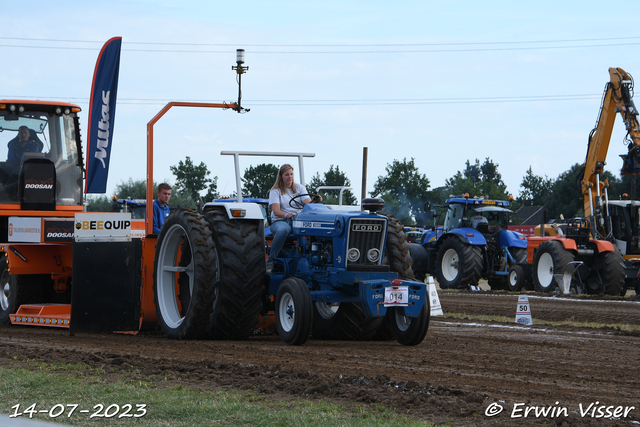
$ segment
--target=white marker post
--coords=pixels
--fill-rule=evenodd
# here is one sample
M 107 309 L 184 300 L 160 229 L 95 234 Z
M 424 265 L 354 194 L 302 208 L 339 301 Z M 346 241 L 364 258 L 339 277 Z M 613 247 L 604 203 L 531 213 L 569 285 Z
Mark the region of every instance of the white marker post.
M 525 294 L 521 296 L 519 296 L 518 301 L 516 312 L 516 320 L 515 318 L 516 323 L 523 325 L 533 325 L 532 318 L 528 298 Z
M 429 298 L 430 308 L 430 316 L 443 316 L 443 312 L 433 277 L 429 276 L 426 281 L 427 285 L 427 298 Z

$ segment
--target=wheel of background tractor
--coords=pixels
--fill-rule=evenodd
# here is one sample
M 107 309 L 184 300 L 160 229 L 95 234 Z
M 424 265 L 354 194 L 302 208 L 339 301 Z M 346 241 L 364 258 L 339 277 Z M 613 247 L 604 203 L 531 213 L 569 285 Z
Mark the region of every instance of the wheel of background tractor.
M 213 235 L 220 269 L 219 274 L 220 282 L 216 300 L 219 304 L 220 310 L 214 310 L 208 329 L 208 337 L 219 339 L 245 339 L 253 334 L 259 324 L 259 317 L 263 307 L 263 298 L 266 291 L 264 283 L 266 272 L 266 257 L 264 241 L 264 220 L 242 219 L 229 220 L 225 209 L 216 207 L 205 212 L 205 216 Z
M 384 317 L 378 317 L 368 316 L 360 303 L 342 303 L 331 305 L 317 302 L 313 304 L 313 315 L 312 334 L 315 338 L 335 340 L 358 340 L 358 341 L 375 339 L 380 340 L 393 339 L 393 335 L 390 338 L 385 335 L 381 335 L 382 332 L 387 330 L 382 328 Z M 392 333 L 389 326 L 388 333 Z
M 8 269 L 7 256 L 3 255 L 0 259 L 0 325 L 10 324 L 10 315 L 15 314 L 21 304 L 36 303 L 44 303 L 48 302 L 46 296 L 46 284 L 50 282 L 50 276 L 46 275 L 10 275 Z
M 470 285 L 473 286 L 477 285 L 482 273 L 483 261 L 480 248 L 476 246 L 465 244 L 456 237 L 450 237 L 443 242 L 438 252 L 436 264 L 436 273 L 439 284 L 442 289 L 463 289 Z
M 276 309 L 275 314 L 278 333 L 284 343 L 290 345 L 303 345 L 307 340 L 311 331 L 312 321 L 312 312 L 313 308 L 309 288 L 303 280 L 295 277 L 291 277 L 282 281 L 278 289 L 276 300 Z
M 337 326 L 340 320 L 338 313 L 340 309 L 340 303 L 335 303 L 331 304 L 317 301 L 313 303 L 313 311 L 312 334 L 315 338 L 322 339 L 339 339 Z
M 430 305 L 428 297 L 418 317 L 413 318 L 401 315 L 398 307 L 392 307 L 387 311 L 387 315 L 390 315 L 392 329 L 394 336 L 399 343 L 403 345 L 418 345 L 423 341 L 427 333 L 430 319 Z
M 601 253 L 597 256 L 587 279 L 587 290 L 591 293 L 603 294 L 618 296 L 625 290 L 625 273 L 624 260 L 621 254 L 615 251 L 606 251 Z
M 551 240 L 542 243 L 536 251 L 533 262 L 533 275 L 534 287 L 537 292 L 548 293 L 553 291 L 557 288 L 557 284 L 553 274 L 562 274 L 566 266 L 574 260 L 574 255 L 565 249 L 561 242 Z
M 382 263 L 390 266 L 390 271 L 398 273 L 398 278 L 408 280 L 417 280 L 423 282 L 426 277 L 425 272 L 414 272 L 412 268 L 413 261 L 411 257 L 409 242 L 402 225 L 393 215 L 384 213 L 378 213 L 387 216 L 388 220 L 388 225 L 387 238 L 384 255 Z M 377 332 L 373 338 L 376 340 L 391 340 L 395 339 L 392 327 L 392 319 L 387 315 L 383 317 Z
M 218 263 L 210 231 L 207 223 L 202 215 L 192 210 L 180 209 L 168 217 L 158 238 L 154 262 L 154 299 L 159 325 L 166 337 L 173 339 L 192 339 L 204 337 L 213 310 L 218 270 Z M 188 306 L 181 311 L 178 303 L 180 299 L 177 288 L 187 288 L 190 292 Z M 179 276 L 187 277 L 188 286 L 180 286 Z M 181 300 L 187 302 L 187 297 Z
M 523 267 L 515 264 L 510 267 L 508 271 L 507 282 L 506 286 L 508 291 L 515 292 L 521 291 L 524 286 L 525 280 L 525 273 Z

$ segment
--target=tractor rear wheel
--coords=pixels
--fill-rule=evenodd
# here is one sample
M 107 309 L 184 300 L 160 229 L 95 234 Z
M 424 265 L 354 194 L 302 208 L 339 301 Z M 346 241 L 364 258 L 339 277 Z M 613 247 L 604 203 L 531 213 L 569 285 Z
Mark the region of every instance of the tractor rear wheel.
M 562 274 L 568 264 L 574 260 L 574 255 L 563 247 L 562 242 L 551 240 L 542 243 L 536 251 L 533 262 L 533 273 L 534 287 L 537 292 L 548 293 L 554 291 L 558 285 L 553 274 Z
M 218 272 L 218 263 L 210 231 L 207 223 L 202 215 L 192 210 L 180 209 L 168 217 L 158 238 L 154 262 L 154 300 L 160 327 L 165 336 L 171 339 L 196 339 L 204 336 L 214 307 L 215 288 Z M 182 292 L 188 291 L 190 295 L 181 297 L 178 289 Z
M 602 293 L 617 296 L 622 294 L 625 289 L 625 273 L 624 260 L 621 254 L 615 251 L 608 251 L 599 253 L 587 279 L 587 288 L 593 293 Z
M 462 289 L 470 285 L 476 286 L 482 274 L 483 262 L 480 247 L 466 244 L 456 237 L 450 237 L 444 241 L 439 250 L 436 263 L 436 273 L 439 284 L 442 289 Z
M 398 273 L 398 278 L 408 280 L 417 280 L 424 283 L 425 276 L 424 272 L 415 272 L 415 277 L 412 267 L 413 261 L 411 257 L 409 242 L 402 225 L 397 218 L 390 214 L 380 213 L 381 215 L 385 215 L 389 220 L 385 252 L 382 264 L 389 265 L 392 272 Z M 395 338 L 392 326 L 393 320 L 388 313 L 383 318 L 377 332 L 373 338 L 376 340 L 392 340 Z
M 391 320 L 391 326 L 394 336 L 399 343 L 403 345 L 418 345 L 423 341 L 428 331 L 430 316 L 430 305 L 428 297 L 418 317 L 414 318 L 402 315 L 399 308 L 395 307 L 388 309 L 387 314 Z
M 266 272 L 266 258 L 264 240 L 264 220 L 242 219 L 229 220 L 225 208 L 215 208 L 205 211 L 206 219 L 212 232 L 220 268 L 220 279 L 216 301 L 220 310 L 214 310 L 208 329 L 208 337 L 220 339 L 246 339 L 254 333 L 258 326 L 260 314 L 263 308 L 263 298 L 266 291 L 264 283 Z
M 275 314 L 278 333 L 284 343 L 290 345 L 301 345 L 305 343 L 310 335 L 312 323 L 312 302 L 309 288 L 303 280 L 295 277 L 291 277 L 282 281 L 278 289 L 276 300 L 276 309 Z

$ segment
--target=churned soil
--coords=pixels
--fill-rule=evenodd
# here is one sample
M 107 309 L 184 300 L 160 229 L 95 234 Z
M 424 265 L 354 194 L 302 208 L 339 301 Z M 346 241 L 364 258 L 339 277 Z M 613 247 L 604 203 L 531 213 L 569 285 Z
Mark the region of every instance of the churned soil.
M 310 340 L 303 346 L 285 346 L 276 335 L 259 334 L 244 341 L 177 341 L 165 339 L 158 331 L 141 332 L 137 335 L 84 333 L 70 336 L 67 330 L 37 327 L 9 326 L 0 327 L 0 367 L 30 366 L 31 361 L 78 363 L 100 368 L 101 375 L 106 381 L 122 379 L 122 371 L 130 371 L 133 378 L 201 390 L 253 390 L 269 400 L 286 401 L 301 398 L 340 404 L 346 407 L 379 405 L 416 419 L 453 426 L 565 426 L 636 425 L 640 420 L 640 332 L 619 325 L 640 325 L 640 299 L 633 294 L 623 299 L 602 297 L 556 297 L 527 293 L 533 319 L 533 326 L 522 326 L 514 322 L 518 295 L 496 292 L 440 291 L 440 299 L 444 313 L 511 317 L 511 322 L 432 317 L 427 338 L 419 345 L 405 348 L 394 341 L 369 341 L 365 342 Z M 576 327 L 575 322 L 599 322 L 613 326 L 597 328 Z M 571 326 L 540 325 L 541 320 L 574 322 Z

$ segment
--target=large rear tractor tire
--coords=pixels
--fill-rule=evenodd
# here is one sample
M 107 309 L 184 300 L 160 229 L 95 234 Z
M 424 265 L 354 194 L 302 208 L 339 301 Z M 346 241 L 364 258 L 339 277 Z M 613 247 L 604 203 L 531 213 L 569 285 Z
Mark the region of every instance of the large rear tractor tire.
M 204 336 L 214 308 L 215 293 L 218 271 L 218 263 L 210 231 L 207 223 L 202 215 L 192 210 L 180 209 L 168 217 L 158 238 L 154 262 L 154 299 L 159 325 L 165 336 L 171 339 L 198 339 Z M 178 289 L 183 292 L 188 289 L 189 295 L 180 296 Z
M 574 260 L 574 255 L 563 247 L 562 242 L 552 240 L 541 243 L 536 251 L 533 262 L 533 275 L 534 287 L 537 292 L 546 293 L 553 292 L 558 286 L 553 274 L 562 274 L 567 265 Z
M 383 264 L 390 266 L 390 271 L 398 273 L 398 279 L 411 280 L 416 280 L 424 283 L 426 276 L 424 272 L 414 272 L 412 268 L 413 262 L 411 255 L 409 242 L 402 225 L 392 214 L 379 213 L 386 216 L 389 221 L 385 251 L 383 260 Z M 382 341 L 395 339 L 392 324 L 394 320 L 389 313 L 383 317 L 383 319 L 373 339 Z
M 292 345 L 301 345 L 305 343 L 310 335 L 312 324 L 312 302 L 309 288 L 303 280 L 295 277 L 291 277 L 282 281 L 278 289 L 276 300 L 276 324 L 279 336 L 285 344 Z
M 428 297 L 418 317 L 413 318 L 402 315 L 399 308 L 395 307 L 388 309 L 387 314 L 391 320 L 391 326 L 395 339 L 401 344 L 411 346 L 420 344 L 424 339 L 428 331 L 430 316 L 430 305 Z
M 208 329 L 208 337 L 218 339 L 231 339 L 235 340 L 246 339 L 258 329 L 259 317 L 263 307 L 263 299 L 265 292 L 264 280 L 266 273 L 266 258 L 264 242 L 264 220 L 242 219 L 229 220 L 225 208 L 214 208 L 204 212 L 213 236 L 220 268 L 220 281 L 216 300 L 220 310 L 214 310 Z
M 615 251 L 606 251 L 598 255 L 587 280 L 587 290 L 591 293 L 596 293 L 617 296 L 623 294 L 625 287 L 625 273 L 624 260 L 621 254 Z
M 439 284 L 442 289 L 462 289 L 468 286 L 473 286 L 477 285 L 482 273 L 483 263 L 481 249 L 477 246 L 469 245 L 464 243 L 456 237 L 450 237 L 444 241 L 438 252 L 436 263 L 436 273 Z

